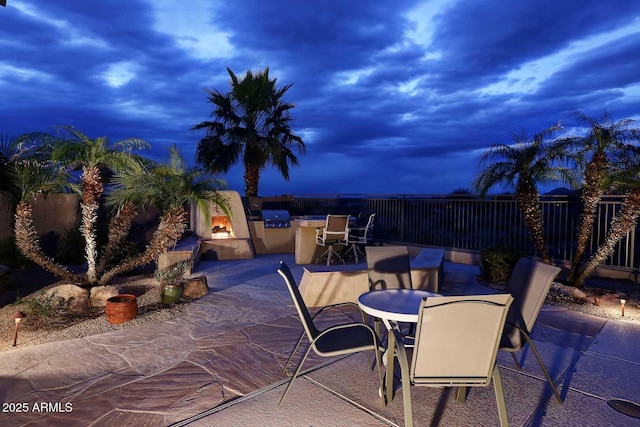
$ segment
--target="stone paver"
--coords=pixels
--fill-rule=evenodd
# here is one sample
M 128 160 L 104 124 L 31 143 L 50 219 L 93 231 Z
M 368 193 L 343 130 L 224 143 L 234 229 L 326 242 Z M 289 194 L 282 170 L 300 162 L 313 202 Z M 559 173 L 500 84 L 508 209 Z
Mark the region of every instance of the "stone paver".
M 403 425 L 402 392 L 385 408 L 376 393 L 376 375 L 363 353 L 332 361 L 312 355 L 304 366 L 310 373 L 297 379 L 282 409 L 276 406 L 288 378 L 281 370 L 302 330 L 288 293 L 276 270 L 280 258 L 286 260 L 299 281 L 303 268 L 294 264 L 292 255 L 262 255 L 253 260 L 231 261 L 202 261 L 195 272 L 206 274 L 211 293 L 187 306 L 186 316 L 156 325 L 128 329 L 80 339 L 45 344 L 0 354 L 0 392 L 5 410 L 0 413 L 0 426 L 56 425 L 76 426 L 122 426 L 197 425 L 202 426 Z M 511 356 L 501 351 L 499 359 L 511 425 L 600 425 L 604 419 L 621 426 L 640 425 L 640 420 L 612 411 L 605 400 L 612 397 L 640 400 L 636 385 L 640 368 L 640 352 L 635 344 L 640 337 L 640 324 L 602 319 L 545 306 L 532 335 L 553 377 L 560 385 L 565 405 L 556 403 L 531 352 L 517 355 L 524 364 L 522 372 L 515 368 Z M 471 390 L 467 403 L 459 404 L 448 389 L 412 388 L 416 425 L 495 425 L 497 417 L 492 387 Z M 446 263 L 442 293 L 456 294 L 488 291 L 476 282 L 477 267 Z M 349 309 L 330 312 L 324 322 L 359 321 L 359 312 Z M 26 411 L 18 413 L 16 404 Z

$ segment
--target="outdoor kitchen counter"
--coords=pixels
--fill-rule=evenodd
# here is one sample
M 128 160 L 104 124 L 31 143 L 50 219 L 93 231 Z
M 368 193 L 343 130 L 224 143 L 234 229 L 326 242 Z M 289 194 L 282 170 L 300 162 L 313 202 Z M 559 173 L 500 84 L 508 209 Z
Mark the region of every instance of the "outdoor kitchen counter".
M 295 229 L 295 260 L 296 264 L 310 264 L 314 263 L 316 258 L 322 253 L 322 248 L 316 244 L 316 228 L 324 226 L 326 221 L 326 216 L 311 216 L 293 219 L 292 223 Z

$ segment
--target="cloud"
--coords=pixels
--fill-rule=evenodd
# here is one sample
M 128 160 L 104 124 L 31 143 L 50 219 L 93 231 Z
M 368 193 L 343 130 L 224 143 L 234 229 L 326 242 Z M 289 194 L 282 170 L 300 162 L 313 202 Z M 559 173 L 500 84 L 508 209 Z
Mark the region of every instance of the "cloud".
M 0 11 L 0 131 L 13 135 L 36 130 L 49 130 L 53 124 L 72 124 L 90 136 L 108 136 L 112 141 L 134 136 L 148 140 L 154 148 L 149 154 L 158 159 L 165 158 L 169 144 L 178 143 L 190 161 L 203 134 L 189 130 L 196 124 L 210 118 L 212 108 L 203 89 L 229 89 L 228 66 L 238 75 L 267 68 L 281 85 L 293 83 L 285 98 L 296 105 L 293 111 L 293 131 L 304 138 L 308 149 L 287 183 L 272 168 L 265 171 L 259 191 L 264 195 L 286 193 L 446 193 L 458 188 L 469 188 L 477 172 L 478 151 L 495 143 L 510 141 L 510 134 L 524 128 L 534 133 L 562 120 L 572 127 L 570 112 L 577 110 L 596 116 L 606 107 L 616 119 L 638 117 L 639 82 L 640 3 L 618 0 L 607 3 L 547 0 L 533 2 L 450 0 L 393 2 L 319 2 L 238 0 L 231 2 L 145 0 L 86 2 L 40 2 L 28 0 L 11 3 Z M 243 192 L 242 167 L 234 167 L 225 177 L 234 188 Z

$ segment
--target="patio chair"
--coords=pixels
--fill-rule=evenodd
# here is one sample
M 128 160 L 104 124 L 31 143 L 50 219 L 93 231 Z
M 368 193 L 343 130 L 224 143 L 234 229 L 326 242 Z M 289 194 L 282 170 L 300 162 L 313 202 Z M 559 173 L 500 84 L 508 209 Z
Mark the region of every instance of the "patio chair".
M 468 386 L 487 386 L 493 381 L 500 423 L 501 427 L 508 426 L 508 421 L 501 380 L 496 358 L 498 347 L 509 307 L 514 299 L 508 294 L 487 295 L 455 296 L 428 298 L 424 300 L 420 309 L 415 342 L 410 369 L 405 347 L 398 332 L 394 330 L 396 352 L 401 369 L 405 422 L 405 426 L 413 426 L 411 386 L 446 387 L 457 387 L 458 401 L 464 401 L 461 396 Z
M 369 288 L 370 291 L 382 289 L 412 289 L 410 262 L 407 246 L 371 246 L 365 247 L 368 270 Z M 376 333 L 380 336 L 380 319 L 374 319 L 374 325 Z M 408 333 L 404 336 L 412 338 L 415 325 L 410 323 Z
M 409 255 L 407 247 L 403 246 L 373 246 L 365 248 L 367 261 L 369 284 L 369 290 L 384 289 L 411 289 L 412 287 Z
M 295 379 L 299 374 L 303 365 L 311 350 L 321 357 L 331 357 L 351 354 L 363 351 L 374 350 L 380 390 L 382 390 L 382 380 L 380 364 L 380 355 L 385 349 L 380 343 L 378 337 L 371 327 L 364 323 L 351 323 L 335 325 L 320 331 L 314 324 L 314 320 L 324 309 L 345 304 L 338 304 L 325 307 L 317 312 L 312 318 L 299 291 L 298 286 L 288 266 L 281 260 L 278 272 L 284 280 L 290 293 L 304 329 L 303 333 L 295 346 L 284 367 L 282 372 L 287 373 L 287 368 L 303 339 L 305 335 L 310 343 L 280 400 L 278 406 L 281 406 Z
M 519 351 L 528 343 L 540 366 L 546 379 L 558 401 L 562 403 L 561 397 L 543 362 L 541 357 L 530 335 L 554 279 L 561 270 L 559 267 L 550 265 L 528 258 L 521 258 L 517 263 L 511 275 L 507 285 L 507 290 L 514 298 L 514 302 L 508 314 L 505 329 L 500 344 L 500 349 L 511 353 L 513 359 L 518 369 L 523 368 L 514 354 Z
M 359 255 L 365 256 L 365 255 L 360 248 L 360 244 L 366 246 L 369 240 L 369 235 L 371 234 L 374 224 L 374 220 L 376 213 L 370 215 L 366 224 L 364 227 L 360 227 L 350 228 L 347 242 L 350 246 L 345 253 L 345 256 L 350 253 L 353 253 L 355 260 L 356 265 L 359 261 Z
M 329 266 L 334 255 L 338 260 L 344 264 L 344 259 L 334 250 L 334 245 L 338 245 L 347 246 L 350 215 L 327 215 L 325 225 L 316 229 L 316 244 L 323 247 L 328 247 L 316 260 L 316 265 L 322 258 L 326 257 L 326 265 Z

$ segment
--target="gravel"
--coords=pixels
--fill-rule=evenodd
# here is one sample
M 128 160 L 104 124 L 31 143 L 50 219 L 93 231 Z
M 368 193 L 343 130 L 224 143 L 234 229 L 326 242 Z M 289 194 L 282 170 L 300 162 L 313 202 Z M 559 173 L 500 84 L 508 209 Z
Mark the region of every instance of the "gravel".
M 92 308 L 89 313 L 82 315 L 65 313 L 50 307 L 45 313 L 41 309 L 42 305 L 35 302 L 41 299 L 44 291 L 54 285 L 50 285 L 25 297 L 16 303 L 0 308 L 0 352 L 23 348 L 54 341 L 72 339 L 151 324 L 159 323 L 182 316 L 186 311 L 187 302 L 183 299 L 180 303 L 169 306 L 161 304 L 160 287 L 155 279 L 147 277 L 130 277 L 118 284 L 121 293 L 132 293 L 137 296 L 138 314 L 135 319 L 121 324 L 110 324 L 106 319 L 103 308 Z M 12 346 L 15 327 L 15 323 L 11 315 L 18 311 L 22 311 L 28 315 L 19 327 L 17 346 Z

